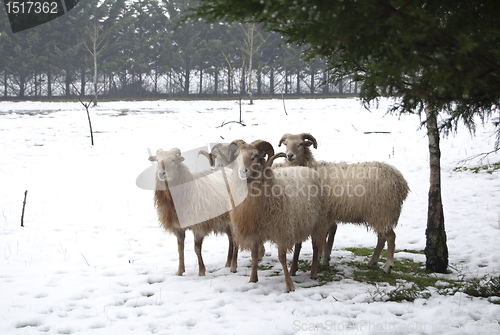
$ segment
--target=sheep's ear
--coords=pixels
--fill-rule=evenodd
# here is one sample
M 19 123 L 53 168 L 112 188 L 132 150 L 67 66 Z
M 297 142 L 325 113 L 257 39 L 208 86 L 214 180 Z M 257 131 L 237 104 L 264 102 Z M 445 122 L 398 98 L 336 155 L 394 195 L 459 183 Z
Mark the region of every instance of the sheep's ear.
M 150 161 L 157 161 L 157 156 L 151 156 L 147 159 Z

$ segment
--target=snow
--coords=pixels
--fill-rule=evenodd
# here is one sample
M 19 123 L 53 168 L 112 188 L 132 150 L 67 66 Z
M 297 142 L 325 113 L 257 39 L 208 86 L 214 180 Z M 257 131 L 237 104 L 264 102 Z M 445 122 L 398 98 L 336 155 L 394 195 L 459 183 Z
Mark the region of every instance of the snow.
M 319 333 L 352 334 L 449 334 L 500 333 L 500 307 L 481 298 L 471 298 L 460 292 L 450 296 L 440 295 L 431 287 L 429 298 L 400 303 L 375 300 L 376 287 L 345 278 L 320 287 L 301 270 L 295 278 L 296 292 L 287 293 L 275 246 L 266 243 L 266 255 L 262 262 L 273 268 L 259 272 L 259 283 L 248 283 L 251 262 L 249 253 L 241 251 L 236 275 L 224 267 L 227 250 L 227 237 L 210 235 L 204 242 L 202 251 L 208 275 L 199 277 L 191 232 L 186 233 L 186 273 L 181 277 L 175 276 L 178 258 L 176 238 L 159 228 L 153 204 L 153 192 L 138 188 L 135 183 L 137 177 L 150 166 L 148 149 L 179 147 L 183 152 L 213 142 L 227 142 L 239 138 L 249 141 L 264 139 L 276 146 L 283 133 L 311 132 L 318 141 L 316 159 L 353 162 L 377 160 L 394 165 L 403 173 L 411 188 L 396 229 L 396 258 L 425 262 L 425 257 L 402 250 L 424 250 L 429 169 L 427 137 L 418 117 L 385 115 L 391 100 L 382 100 L 378 108 L 367 111 L 356 98 L 345 99 L 285 100 L 287 116 L 281 100 L 257 100 L 254 105 L 242 105 L 245 128 L 235 123 L 220 127 L 223 122 L 238 120 L 239 106 L 233 101 L 177 101 L 103 102 L 91 110 L 95 146 L 91 147 L 86 112 L 80 103 L 38 102 L 0 102 L 0 109 L 0 283 L 0 334 L 302 334 Z M 460 160 L 492 149 L 495 140 L 492 125 L 479 126 L 475 138 L 464 129 L 441 142 L 443 195 L 451 274 L 442 278 L 498 276 L 500 271 L 500 255 L 496 252 L 500 238 L 500 181 L 497 173 L 454 172 Z M 375 247 L 376 236 L 363 228 L 345 224 L 337 230 L 331 264 L 335 267 L 335 259 L 350 254 L 345 247 Z M 24 190 L 28 190 L 24 228 L 19 227 Z M 312 251 L 310 243 L 304 243 L 301 258 L 310 260 Z M 491 163 L 500 161 L 499 154 L 487 157 Z

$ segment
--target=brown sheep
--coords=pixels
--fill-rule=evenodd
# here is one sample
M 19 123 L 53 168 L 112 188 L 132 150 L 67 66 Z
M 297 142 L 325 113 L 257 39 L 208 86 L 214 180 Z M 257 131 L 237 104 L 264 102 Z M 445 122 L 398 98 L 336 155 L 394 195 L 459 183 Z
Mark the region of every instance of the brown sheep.
M 271 169 L 272 161 L 277 157 L 283 157 L 282 153 L 265 160 L 265 156 L 272 156 L 274 151 L 270 143 L 263 141 L 256 141 L 251 144 L 239 143 L 238 147 L 239 154 L 232 174 L 229 179 L 233 198 L 245 199 L 230 212 L 232 230 L 235 241 L 241 245 L 250 245 L 252 260 L 252 269 L 250 282 L 257 282 L 258 246 L 267 240 L 277 244 L 279 260 L 283 268 L 287 291 L 295 291 L 294 285 L 287 268 L 286 253 L 297 243 L 304 241 L 311 235 L 313 246 L 313 257 L 310 277 L 316 279 L 317 273 L 318 251 L 323 248 L 324 240 L 328 227 L 326 219 L 324 198 L 318 195 L 322 186 L 319 176 L 311 173 L 311 169 L 300 167 L 277 169 Z M 317 192 L 311 196 L 312 189 Z M 307 195 L 304 189 L 308 191 Z

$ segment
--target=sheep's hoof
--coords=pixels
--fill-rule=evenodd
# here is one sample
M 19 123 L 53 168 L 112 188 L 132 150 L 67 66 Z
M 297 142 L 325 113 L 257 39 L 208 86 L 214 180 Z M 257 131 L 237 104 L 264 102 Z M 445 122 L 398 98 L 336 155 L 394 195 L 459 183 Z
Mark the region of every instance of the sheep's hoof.
M 367 265 L 368 268 L 372 268 L 373 266 L 377 264 L 377 262 L 372 262 L 370 261 Z
M 185 271 L 179 271 L 177 272 L 176 273 L 177 276 L 182 276 L 184 272 Z
M 230 271 L 232 273 L 237 273 L 237 269 L 235 268 L 231 268 Z
M 390 274 L 392 269 L 394 266 L 392 265 L 387 265 L 384 267 L 384 271 L 386 274 Z
M 199 271 L 198 277 L 199 276 L 205 276 L 205 270 L 203 271 Z

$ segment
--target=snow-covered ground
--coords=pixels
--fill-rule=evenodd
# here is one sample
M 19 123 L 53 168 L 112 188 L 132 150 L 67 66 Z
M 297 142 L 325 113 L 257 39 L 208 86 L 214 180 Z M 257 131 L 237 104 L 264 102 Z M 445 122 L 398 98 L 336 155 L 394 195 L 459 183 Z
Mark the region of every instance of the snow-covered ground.
M 397 250 L 424 249 L 429 168 L 427 136 L 417 116 L 384 116 L 391 101 L 382 100 L 378 109 L 365 110 L 356 98 L 347 99 L 287 100 L 285 116 L 282 100 L 257 100 L 254 105 L 243 104 L 243 118 L 247 126 L 232 124 L 217 128 L 222 122 L 238 120 L 238 105 L 233 101 L 190 101 L 104 102 L 91 109 L 95 146 L 91 147 L 86 113 L 80 103 L 0 102 L 0 334 L 245 334 L 348 333 L 433 334 L 500 333 L 500 307 L 480 298 L 471 298 L 462 293 L 444 297 L 432 291 L 431 298 L 399 303 L 373 300 L 374 286 L 347 279 L 319 286 L 302 271 L 295 278 L 296 292 L 285 293 L 284 277 L 269 274 L 281 270 L 275 246 L 269 244 L 263 262 L 275 266 L 272 270 L 260 271 L 258 283 L 249 283 L 250 253 L 240 252 L 238 273 L 234 274 L 224 267 L 227 245 L 226 236 L 209 236 L 202 246 L 208 275 L 199 277 L 191 232 L 186 233 L 186 273 L 181 277 L 175 276 L 178 256 L 175 237 L 167 234 L 159 227 L 153 203 L 153 192 L 138 188 L 135 183 L 138 175 L 150 166 L 148 150 L 179 148 L 185 151 L 213 142 L 264 139 L 276 146 L 283 133 L 311 132 L 318 140 L 317 159 L 353 162 L 376 160 L 394 165 L 403 173 L 411 188 L 396 231 Z M 500 182 L 499 173 L 453 172 L 460 160 L 492 149 L 495 140 L 492 125 L 479 126 L 475 138 L 462 128 L 457 135 L 442 140 L 443 199 L 452 276 L 481 277 L 487 274 L 498 276 L 500 271 Z M 375 247 L 376 235 L 360 227 L 342 224 L 337 231 L 331 265 L 350 247 Z M 19 227 L 24 190 L 28 190 L 24 228 Z M 304 243 L 302 258 L 311 259 L 310 243 Z M 499 154 L 488 157 L 491 163 L 500 161 Z M 425 261 L 422 255 L 414 255 L 415 260 Z M 406 258 L 408 252 L 395 257 Z

